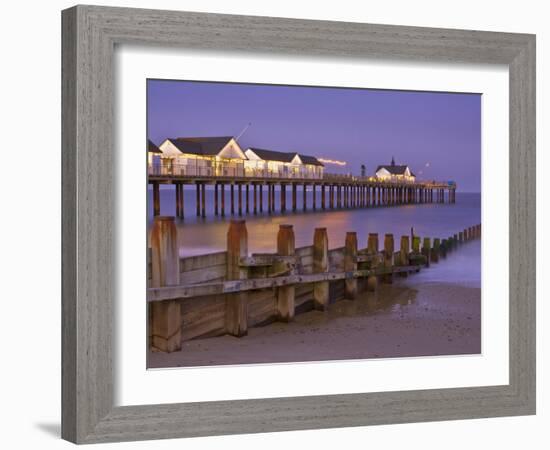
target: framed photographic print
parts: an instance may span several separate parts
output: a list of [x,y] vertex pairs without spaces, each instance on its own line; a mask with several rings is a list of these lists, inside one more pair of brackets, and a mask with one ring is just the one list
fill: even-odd
[[530,414],[535,413],[535,39],[532,35],[85,6],[63,10],[63,438],[79,443],[199,436]]

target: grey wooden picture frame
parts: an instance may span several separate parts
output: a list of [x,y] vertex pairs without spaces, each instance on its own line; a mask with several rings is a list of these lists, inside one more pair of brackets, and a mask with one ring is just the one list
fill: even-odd
[[[535,35],[259,17],[89,6],[77,6],[62,12],[62,438],[77,443],[87,443],[358,426],[381,424],[535,414]],[[509,385],[245,400],[114,407],[112,347],[115,291],[114,232],[115,185],[114,180],[114,77],[113,56],[116,44],[139,44],[197,49],[319,56],[334,58],[381,58],[508,65],[509,71],[510,202],[509,355]]]

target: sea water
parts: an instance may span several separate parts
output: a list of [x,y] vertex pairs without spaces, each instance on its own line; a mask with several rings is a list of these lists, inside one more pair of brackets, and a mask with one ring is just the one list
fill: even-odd
[[[381,248],[386,233],[393,233],[396,252],[402,235],[411,235],[411,227],[417,236],[443,239],[481,222],[481,196],[477,193],[456,193],[456,204],[436,203],[347,209],[321,210],[320,189],[317,189],[317,211],[312,210],[312,191],[307,192],[307,212],[302,211],[303,192],[298,191],[297,212],[289,212],[291,205],[291,196],[287,189],[287,212],[283,214],[279,212],[269,215],[267,211],[267,191],[264,187],[264,212],[253,215],[253,193],[251,188],[249,193],[250,203],[250,214],[244,214],[245,204],[245,193],[243,188],[243,217],[246,221],[249,253],[258,252],[274,252],[276,248],[276,237],[280,224],[291,224],[294,228],[296,247],[312,245],[315,227],[323,227],[327,229],[329,248],[343,247],[346,231],[356,231],[359,248],[366,248],[368,233],[378,233]],[[225,197],[226,217],[214,216],[213,188],[209,187],[206,191],[207,218],[196,217],[196,192],[188,185],[184,191],[185,219],[176,219],[180,257],[225,251],[227,232],[230,220],[239,216],[230,214],[230,191],[226,189]],[[424,281],[442,281],[449,278],[459,279],[470,285],[480,285],[481,247],[479,243],[468,243],[432,270],[419,274]],[[175,189],[170,186],[160,190],[161,215],[175,215]],[[148,190],[148,229],[152,224],[152,190]],[[238,213],[237,192],[235,188],[235,212]],[[276,193],[276,205],[279,209],[279,192]]]

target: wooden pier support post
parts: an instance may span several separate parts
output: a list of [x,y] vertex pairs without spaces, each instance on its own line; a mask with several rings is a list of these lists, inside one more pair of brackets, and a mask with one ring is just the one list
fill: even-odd
[[[379,246],[377,233],[369,233],[368,237],[367,248],[367,253],[373,258],[370,264],[369,269],[375,270],[378,266],[378,252]],[[372,275],[367,277],[367,291],[376,291],[378,283],[378,279],[376,275]]]
[[230,198],[231,215],[234,215],[235,211],[234,192],[234,183],[231,183],[230,188],[230,194],[231,200]]
[[324,211],[326,208],[326,188],[325,184],[322,184],[321,187],[321,209]]
[[316,203],[317,205],[316,198],[316,186],[314,182],[312,185],[312,207],[315,212],[316,208]]
[[[240,259],[248,256],[248,238],[245,220],[231,220],[227,235],[227,265],[226,280],[239,280],[247,278],[248,272],[246,268],[240,265]],[[245,291],[232,294],[227,294],[225,302],[225,326],[228,334],[239,337],[247,334],[248,298],[248,293]]]
[[225,185],[222,183],[220,186],[221,204],[221,216],[224,217],[225,217]]
[[[313,273],[320,273],[327,272],[329,264],[328,253],[328,237],[326,228],[316,228],[314,233],[313,252]],[[318,310],[326,310],[329,303],[329,282],[326,281],[314,283],[314,308]]]
[[204,183],[202,183],[201,188],[201,216],[204,218],[206,215],[206,199],[205,188],[206,184]]
[[422,255],[424,255],[426,259],[426,266],[428,267],[430,266],[431,258],[431,240],[429,237],[425,237],[423,241],[422,250]]
[[305,212],[307,209],[307,187],[305,183],[303,185],[303,205],[303,211]]
[[257,186],[255,183],[253,186],[253,214],[256,215],[257,213]]
[[242,216],[242,184],[239,183],[238,186],[238,215],[241,216]]
[[[384,243],[384,268],[391,271],[394,263],[393,259],[394,255],[394,239],[393,234],[385,234]],[[391,274],[386,274],[382,277],[382,281],[387,284],[393,284],[393,274],[389,273]]]
[[248,182],[245,186],[245,195],[246,199],[245,212],[247,214],[249,214],[250,210],[249,205],[249,186]]
[[[179,286],[179,257],[177,243],[177,232],[174,217],[156,216],[154,220],[151,236],[152,287]],[[149,303],[151,345],[157,349],[166,352],[172,352],[181,350],[181,315],[180,304],[176,299]]]
[[[357,270],[357,236],[356,232],[347,232],[345,237],[344,258],[344,272],[352,272]],[[351,300],[355,299],[357,294],[357,279],[353,278],[346,278],[345,283],[345,293],[344,297]]]
[[280,193],[280,211],[284,213],[285,211],[286,213],[286,186],[285,184],[281,184]]
[[[291,285],[277,288],[277,312],[280,321],[289,322],[293,320],[295,313],[295,286]],[[277,239],[277,254],[283,256],[293,256],[295,253],[295,238],[292,225],[280,224]]]
[[368,207],[370,206],[370,200],[371,194],[370,196],[371,190],[370,186],[366,186],[366,201],[365,206]]
[[176,213],[176,217],[181,217],[180,204],[180,188],[179,190],[180,183],[174,183],[175,191],[175,195]]
[[200,183],[196,183],[196,214],[199,218],[200,216]]
[[297,185],[296,183],[292,183],[292,212],[296,212],[297,206]]
[[271,214],[272,212],[272,207],[273,203],[272,198],[272,185],[267,184],[268,192],[268,200],[267,198],[268,204],[268,214]]
[[343,188],[343,193],[344,199],[343,197],[344,208],[346,208],[346,209],[350,207],[349,185],[344,185]]
[[215,183],[214,186],[214,212],[215,216],[218,216],[219,212],[218,203],[218,194],[219,188],[217,183]]
[[263,213],[263,186],[261,183],[259,186],[259,209],[260,213]]
[[431,253],[431,260],[436,263],[439,262],[440,250],[440,238],[434,238],[433,245]]
[[185,214],[184,209],[185,205],[184,192],[184,184],[182,183],[179,184],[180,192],[180,218],[184,218]]
[[271,205],[271,211],[274,212],[275,212],[275,184],[271,185],[271,192],[272,190],[271,200],[272,204]]
[[180,193],[179,188],[179,183],[174,183],[175,193],[175,199],[176,213],[176,217],[180,218],[180,212],[179,207],[180,209],[180,202],[179,197]]
[[[410,245],[409,236],[401,236],[400,246],[399,261],[399,266],[409,266],[409,261]],[[405,272],[400,272],[400,277],[407,277],[409,273]]]
[[154,216],[159,216],[160,214],[160,193],[159,184],[158,182],[154,182],[152,183],[153,187],[153,212]]

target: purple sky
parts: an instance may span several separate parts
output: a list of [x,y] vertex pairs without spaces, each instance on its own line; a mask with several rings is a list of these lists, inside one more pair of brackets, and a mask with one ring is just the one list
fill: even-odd
[[244,150],[250,146],[281,151],[295,151],[320,157],[347,161],[346,168],[327,164],[324,171],[359,174],[361,164],[367,165],[367,174],[372,174],[378,164],[389,164],[393,154],[397,164],[408,164],[420,179],[456,180],[460,192],[480,192],[481,184],[480,152],[481,146],[481,95],[337,88],[195,82],[160,80],[147,80],[148,118],[148,137],[159,145],[166,137],[238,135],[250,121],[251,126],[238,142]]

